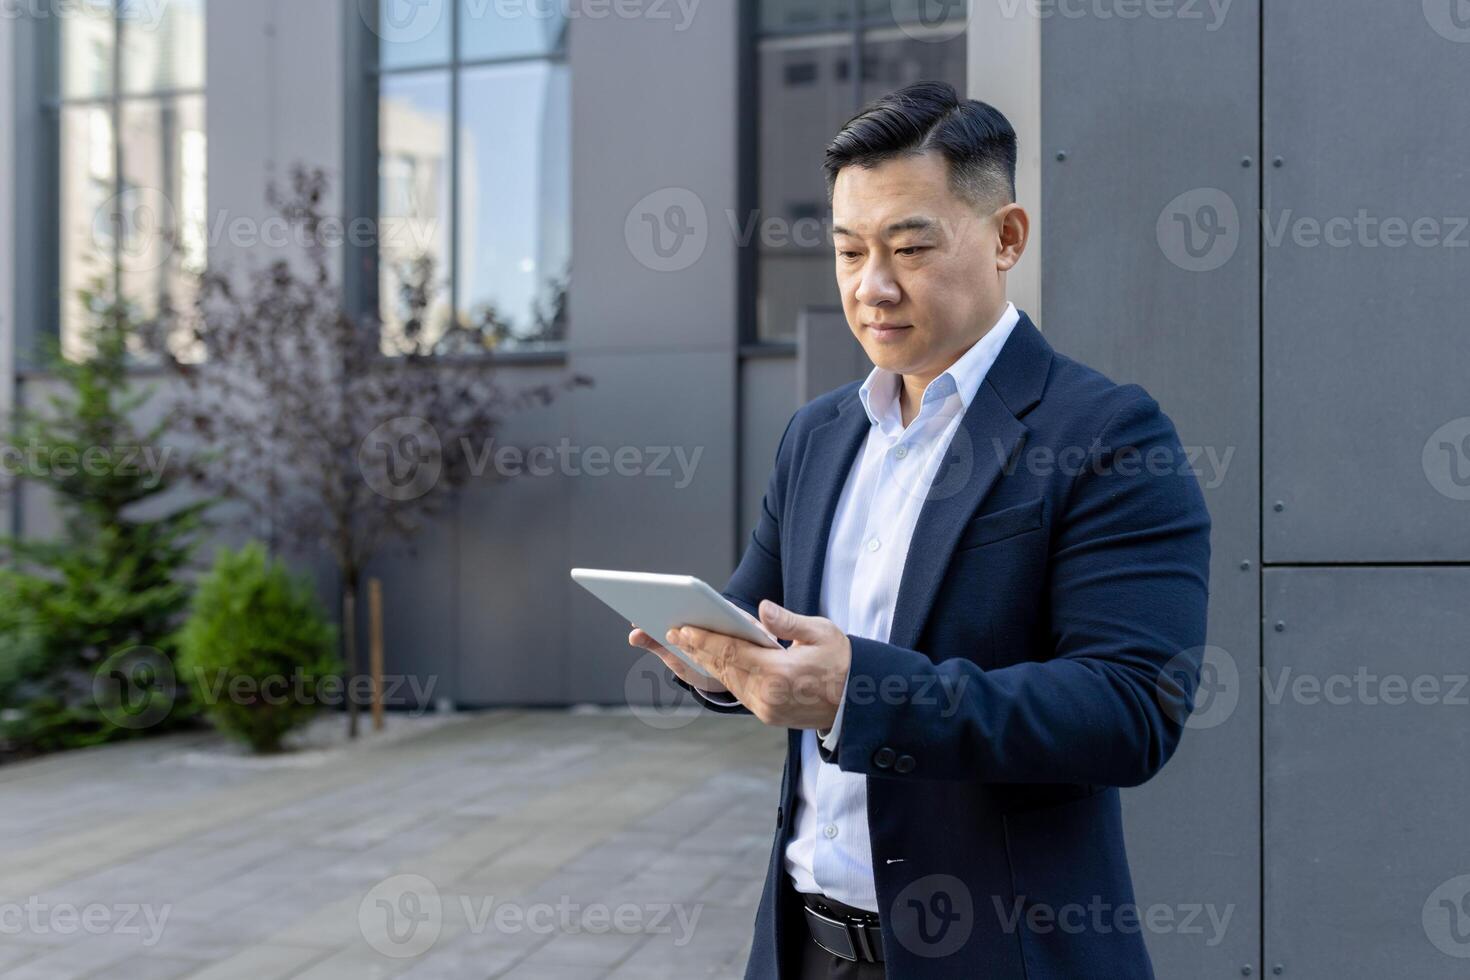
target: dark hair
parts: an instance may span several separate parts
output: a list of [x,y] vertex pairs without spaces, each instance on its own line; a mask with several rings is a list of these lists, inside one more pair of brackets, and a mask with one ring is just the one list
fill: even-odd
[[979,100],[960,100],[951,84],[924,80],[875,99],[849,120],[827,146],[823,165],[829,205],[839,170],[851,165],[869,168],[890,159],[938,150],[949,163],[950,185],[956,194],[977,207],[1003,197],[1006,204],[1015,200],[1016,136],[1011,124],[999,110]]

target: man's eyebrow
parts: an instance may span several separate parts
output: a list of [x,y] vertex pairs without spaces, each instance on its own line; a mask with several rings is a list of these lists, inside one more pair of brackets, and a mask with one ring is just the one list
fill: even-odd
[[[922,231],[937,227],[939,223],[932,219],[920,216],[913,216],[889,224],[884,230],[885,237],[905,231]],[[857,237],[856,233],[840,225],[834,225],[832,229],[834,234],[842,234]]]

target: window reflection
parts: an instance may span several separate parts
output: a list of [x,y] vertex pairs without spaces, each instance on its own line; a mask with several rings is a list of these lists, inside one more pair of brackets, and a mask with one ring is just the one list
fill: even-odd
[[60,32],[59,45],[60,65],[59,94],[65,98],[107,97],[112,92],[113,58],[117,25],[109,4],[79,4],[71,16],[57,18],[55,22]]
[[460,319],[500,340],[519,342],[560,340],[569,257],[569,162],[568,73],[564,64],[525,63],[468,70],[464,75],[460,145],[459,268]]
[[830,213],[821,165],[827,142],[866,101],[918,80],[946,81],[963,94],[966,83],[965,23],[967,3],[958,0],[760,0],[758,45],[758,207],[762,233],[752,247],[757,249],[756,339],[764,342],[792,340],[803,308],[840,306],[830,235]]
[[146,15],[144,4],[131,3],[120,20],[122,48],[122,79],[124,92],[130,94],[203,88],[204,82],[203,0],[170,0],[157,6],[153,16]]
[[[203,0],[172,0],[153,9],[155,17],[142,17],[142,6],[95,3],[77,4],[68,17],[57,18],[59,60],[55,89],[61,97],[55,112],[59,152],[57,188],[58,238],[57,318],[63,354],[80,357],[89,316],[80,291],[99,290],[126,300],[146,320],[192,304],[194,277],[203,270],[207,235]],[[182,337],[166,338],[177,349]]]
[[492,0],[459,0],[460,18],[460,58],[465,61],[548,55],[565,49],[567,23],[564,3],[497,3]]
[[384,77],[381,88],[379,137],[380,143],[380,313],[383,323],[382,349],[387,353],[405,352],[421,343],[433,344],[444,334],[450,319],[447,284],[448,232],[450,225],[450,81],[447,71]]
[[[442,20],[412,24],[402,18],[379,32],[379,213],[381,221],[378,297],[386,353],[474,353],[493,348],[556,344],[564,338],[570,262],[570,78],[566,63],[567,21],[561,4],[497,4],[474,0],[444,0]],[[396,0],[379,0],[382,16]]]

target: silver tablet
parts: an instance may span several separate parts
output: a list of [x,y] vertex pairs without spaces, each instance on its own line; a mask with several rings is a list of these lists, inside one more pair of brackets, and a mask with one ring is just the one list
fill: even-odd
[[572,568],[570,574],[573,579],[621,615],[627,621],[642,629],[704,676],[711,676],[683,651],[668,644],[664,638],[668,630],[676,626],[687,625],[738,637],[762,646],[778,648],[782,645],[760,626],[747,618],[743,611],[696,576],[581,568]]

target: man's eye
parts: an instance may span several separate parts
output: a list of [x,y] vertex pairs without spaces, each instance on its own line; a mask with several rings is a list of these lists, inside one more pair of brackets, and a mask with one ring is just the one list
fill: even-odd
[[910,256],[915,255],[924,250],[925,246],[910,246],[906,247],[903,247],[896,250],[899,254]]
[[855,258],[859,253],[852,251],[838,250],[838,254],[841,258],[848,259]]

